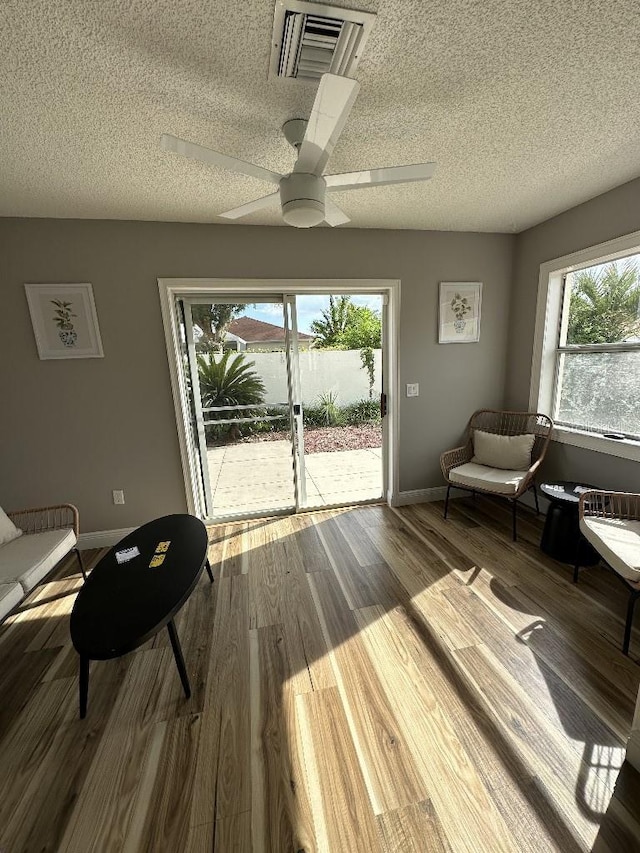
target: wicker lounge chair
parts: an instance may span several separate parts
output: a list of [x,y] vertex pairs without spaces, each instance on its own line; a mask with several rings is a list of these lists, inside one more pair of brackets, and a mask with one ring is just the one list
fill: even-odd
[[[623,644],[623,654],[628,654],[635,603],[640,596],[640,494],[615,492],[598,490],[592,490],[583,493],[580,498],[579,507],[579,520],[581,532],[630,591]],[[574,574],[574,582],[578,581],[580,565],[576,563]]]
[[[516,541],[516,502],[528,489],[533,489],[538,511],[538,499],[535,481],[536,474],[546,453],[554,423],[547,415],[539,413],[490,410],[479,410],[472,415],[467,427],[466,441],[463,446],[444,452],[440,460],[442,472],[447,482],[447,491],[444,514],[447,518],[450,492],[451,488],[502,496],[512,502],[513,540]],[[478,461],[474,448],[474,431],[508,438],[532,436],[530,457],[526,453],[526,467],[510,468],[484,464]],[[505,459],[512,449],[505,447]]]

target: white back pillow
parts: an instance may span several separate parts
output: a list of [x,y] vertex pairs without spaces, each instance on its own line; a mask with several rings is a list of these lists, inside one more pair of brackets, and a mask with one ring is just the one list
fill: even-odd
[[490,433],[479,430],[474,430],[473,441],[474,455],[471,461],[485,466],[502,469],[524,471],[529,469],[531,465],[531,454],[535,438],[534,434],[524,434],[512,436],[507,436]]
[[16,526],[9,518],[0,506],[0,545],[6,544],[22,535],[23,531],[16,527]]

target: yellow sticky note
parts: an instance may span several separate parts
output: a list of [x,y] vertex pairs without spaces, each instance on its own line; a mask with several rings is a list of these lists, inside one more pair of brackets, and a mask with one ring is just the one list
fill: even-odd
[[149,567],[154,568],[160,566],[164,562],[165,556],[164,554],[155,554],[152,558],[149,564]]
[[168,551],[170,544],[170,540],[166,541],[162,541],[158,543],[154,553],[158,554],[161,553],[165,553]]

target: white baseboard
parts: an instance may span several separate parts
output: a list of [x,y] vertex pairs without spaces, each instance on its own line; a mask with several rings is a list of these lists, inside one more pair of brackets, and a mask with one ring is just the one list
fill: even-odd
[[[423,489],[404,491],[399,492],[391,504],[393,506],[400,506],[417,503],[437,501],[445,499],[447,490],[446,486]],[[455,496],[451,495],[452,499]]]
[[130,533],[137,528],[125,528],[113,530],[107,530],[84,533],[80,533],[78,540],[78,546],[80,550],[98,548],[110,547],[114,545]]
[[[78,546],[81,550],[87,549],[111,547],[137,528],[133,527],[111,530],[106,530],[83,533],[79,533]],[[440,486],[431,488],[403,491],[399,492],[395,498],[389,502],[391,506],[402,506],[411,504],[444,500],[446,496],[447,486]],[[528,492],[519,501],[535,509],[534,498],[532,492]],[[539,497],[541,513],[545,514],[550,502],[540,494]],[[468,495],[468,492],[453,489],[450,496],[451,500]]]
[[[412,490],[399,492],[396,498],[391,502],[390,506],[400,506],[417,503],[445,500],[447,487],[445,486],[424,489]],[[534,509],[535,509],[535,500],[532,492],[528,490],[518,501]],[[541,514],[545,514],[550,503],[544,496],[539,493],[539,502]],[[471,495],[470,493],[463,490],[452,489],[450,496],[450,500]]]

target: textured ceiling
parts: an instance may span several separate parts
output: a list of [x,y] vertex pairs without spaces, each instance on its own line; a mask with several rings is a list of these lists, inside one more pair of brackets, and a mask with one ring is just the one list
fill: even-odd
[[[352,219],[351,227],[518,231],[640,174],[640,2],[633,0],[349,0],[342,5],[377,12],[377,21],[355,75],[363,87],[329,165],[329,173],[434,160],[440,164],[433,180],[421,184],[353,191],[332,196]],[[280,172],[290,171],[295,157],[279,131],[285,119],[308,115],[316,89],[312,84],[267,79],[274,0],[4,0],[0,6],[0,147],[0,215],[216,222],[218,213],[272,191],[272,187],[252,178],[213,169],[159,150],[159,136],[165,131]],[[238,221],[258,224],[280,224],[276,211]]]

